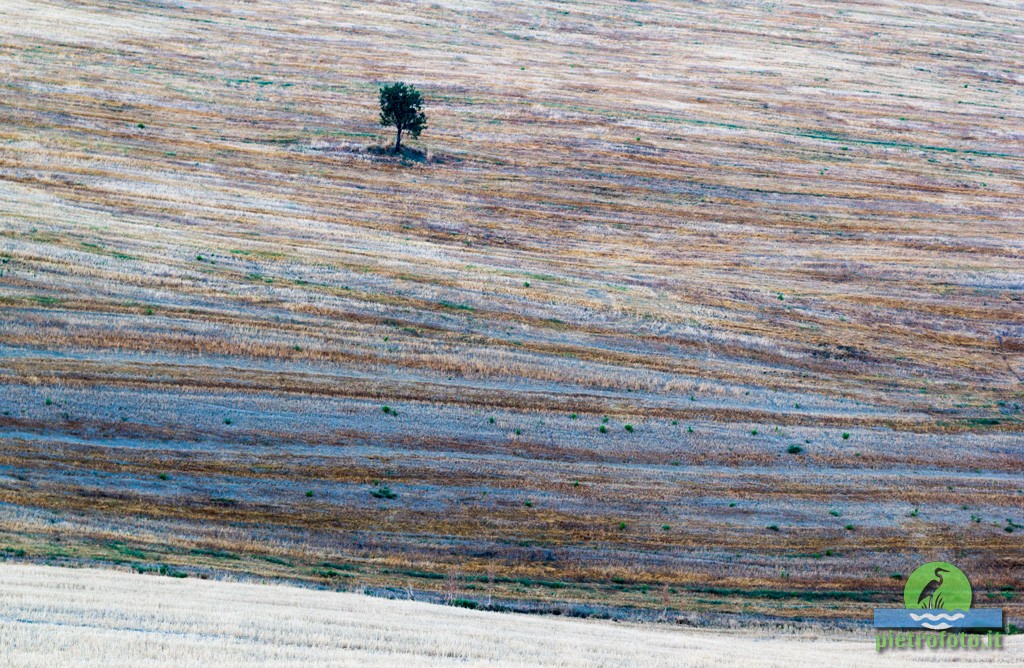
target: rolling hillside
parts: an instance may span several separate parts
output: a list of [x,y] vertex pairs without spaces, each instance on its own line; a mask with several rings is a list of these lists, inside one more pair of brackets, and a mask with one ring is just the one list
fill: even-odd
[[[495,607],[651,619],[864,621],[874,605],[899,601],[903,577],[924,561],[950,559],[972,577],[977,602],[1022,613],[1024,297],[1022,15],[1011,3],[552,1],[496,2],[184,2],[7,0],[0,7],[3,91],[0,104],[0,550],[9,560],[113,566],[191,576],[231,572]],[[377,124],[377,88],[399,79],[424,91],[430,121],[413,159],[375,153],[392,135]]]

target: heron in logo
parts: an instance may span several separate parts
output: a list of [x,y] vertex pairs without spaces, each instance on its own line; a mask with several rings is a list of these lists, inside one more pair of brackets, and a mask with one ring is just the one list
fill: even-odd
[[949,569],[940,566],[936,566],[933,571],[933,577],[925,586],[920,593],[917,602],[917,608],[936,609],[940,609],[944,608],[943,581],[944,574],[949,573]]

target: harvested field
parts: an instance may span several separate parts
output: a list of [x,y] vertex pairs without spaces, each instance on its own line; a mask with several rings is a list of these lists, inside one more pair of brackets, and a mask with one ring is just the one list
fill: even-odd
[[[856,634],[815,631],[714,630],[513,615],[278,586],[158,578],[105,571],[0,565],[0,648],[7,666],[50,668],[76,656],[76,665],[360,666],[583,666],[752,666],[853,668],[879,665],[873,641]],[[1002,651],[921,651],[882,654],[886,666],[1019,665],[1024,659],[1024,643],[1012,636]]]
[[[1019,220],[1024,204],[1024,33],[1020,8],[1010,3],[929,3],[445,2],[320,3],[6,0],[0,7],[0,264],[0,549],[7,560],[122,566],[168,574],[255,576],[498,607],[645,619],[863,624],[874,607],[899,601],[905,576],[924,561],[952,560],[973,578],[976,602],[1021,616],[1024,517],[1024,241]],[[377,125],[377,88],[399,78],[423,90],[431,125],[404,160],[374,151],[391,133]]]

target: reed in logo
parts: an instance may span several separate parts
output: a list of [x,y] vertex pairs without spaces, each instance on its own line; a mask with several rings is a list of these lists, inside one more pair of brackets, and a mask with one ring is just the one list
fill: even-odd
[[[874,609],[874,625],[876,629],[924,630],[943,632],[940,636],[927,637],[921,634],[877,634],[876,645],[879,651],[891,648],[941,647],[946,648],[960,647],[967,648],[986,647],[997,648],[1001,645],[1002,633],[992,633],[1003,629],[1003,610],[994,608],[972,609],[973,592],[966,575],[955,566],[945,562],[931,562],[918,567],[908,578],[904,590],[904,609]],[[989,631],[988,643],[984,643],[978,632]],[[943,633],[949,629],[969,633]]]

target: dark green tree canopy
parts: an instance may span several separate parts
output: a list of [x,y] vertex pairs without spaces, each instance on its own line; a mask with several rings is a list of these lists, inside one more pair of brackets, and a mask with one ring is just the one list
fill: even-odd
[[419,137],[421,133],[427,126],[427,118],[422,109],[422,96],[413,86],[407,85],[403,82],[397,82],[383,87],[379,91],[380,111],[380,125],[385,126],[392,126],[396,128],[395,152],[400,151],[403,132],[407,132],[415,138]]

